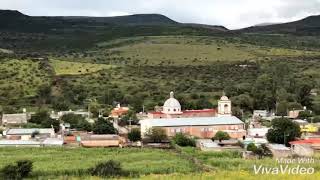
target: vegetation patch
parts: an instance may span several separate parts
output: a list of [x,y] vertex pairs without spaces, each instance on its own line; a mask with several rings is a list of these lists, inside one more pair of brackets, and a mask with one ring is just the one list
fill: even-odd
[[56,75],[76,75],[87,74],[99,71],[103,69],[108,69],[112,67],[112,66],[104,64],[83,63],[78,62],[74,62],[57,60],[50,60],[51,64],[54,69]]

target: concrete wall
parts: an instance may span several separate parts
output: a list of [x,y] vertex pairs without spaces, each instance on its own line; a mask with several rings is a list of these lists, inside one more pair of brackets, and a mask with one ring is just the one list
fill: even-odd
[[309,145],[295,144],[297,145],[292,145],[292,153],[297,155],[299,156],[312,157],[314,154],[314,149]]

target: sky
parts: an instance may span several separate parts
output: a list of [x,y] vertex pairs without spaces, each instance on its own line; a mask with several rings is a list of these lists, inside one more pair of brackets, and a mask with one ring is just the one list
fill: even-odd
[[184,23],[194,23],[216,25],[222,25],[230,29],[235,29],[242,28],[262,23],[278,23],[298,20],[311,15],[320,15],[320,0],[0,0],[0,9],[18,10],[23,13],[32,16],[114,16],[136,14],[146,14],[153,13],[162,14],[176,21]]

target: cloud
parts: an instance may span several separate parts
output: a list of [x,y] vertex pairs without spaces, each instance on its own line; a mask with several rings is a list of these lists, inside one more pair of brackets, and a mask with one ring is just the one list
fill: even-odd
[[310,15],[320,14],[320,0],[222,0],[135,0],[59,0],[1,0],[0,5],[1,9],[12,9],[19,10],[29,15],[66,16],[113,16],[143,13],[157,13],[165,15],[179,22],[208,24],[217,25],[223,25],[232,29],[245,27],[266,22],[286,22],[300,19]]

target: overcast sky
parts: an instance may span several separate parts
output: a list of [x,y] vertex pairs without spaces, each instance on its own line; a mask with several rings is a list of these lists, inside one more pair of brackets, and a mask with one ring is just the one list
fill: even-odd
[[146,13],[156,13],[165,15],[174,20],[185,23],[196,23],[216,25],[222,25],[228,28],[233,29],[240,28],[262,23],[277,22],[286,22],[300,19],[310,15],[320,15],[320,0],[0,0],[0,9],[5,9],[18,10],[28,15],[40,16],[111,16]]

